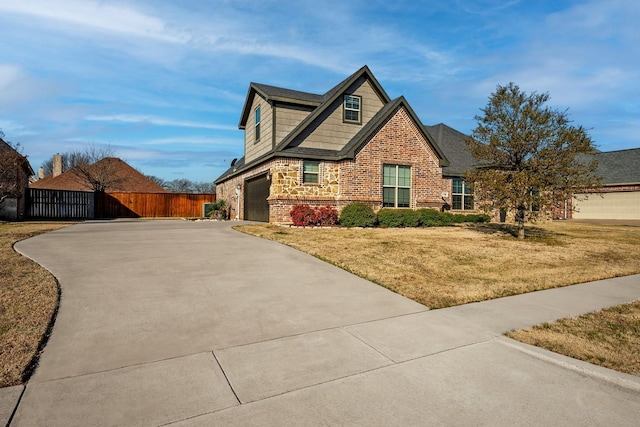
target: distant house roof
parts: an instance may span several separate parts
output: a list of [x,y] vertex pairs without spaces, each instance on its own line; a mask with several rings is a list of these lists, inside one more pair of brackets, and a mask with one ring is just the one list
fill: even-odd
[[[165,193],[169,192],[159,185],[149,179],[122,160],[118,158],[109,157],[101,160],[88,167],[97,170],[108,171],[113,185],[107,189],[107,192],[129,192],[152,193]],[[86,191],[92,191],[92,188],[76,167],[55,177],[49,176],[34,182],[30,184],[30,188],[35,188],[61,190]]]
[[[311,113],[300,122],[275,148],[264,155],[246,164],[244,157],[237,161],[214,182],[218,183],[227,179],[232,176],[263,162],[272,157],[286,157],[331,160],[340,160],[354,157],[356,152],[365,144],[372,135],[385,124],[400,107],[404,107],[417,125],[421,123],[413,110],[403,96],[392,101],[366,65],[322,95],[318,95],[254,83],[251,83],[239,125],[240,129],[244,129],[249,115],[252,101],[255,94],[259,94],[267,100],[283,102],[309,107]],[[338,150],[299,147],[295,142],[298,137],[335,102],[337,98],[360,78],[367,78],[372,84],[373,88],[383,101],[385,105],[342,149]],[[438,146],[434,139],[422,127],[423,135],[436,152],[443,166],[448,164],[447,156]]]
[[6,142],[0,137],[0,155],[5,155],[16,156],[22,159],[22,168],[25,174],[29,176],[35,175],[31,166],[26,157],[21,154],[13,148],[10,144]]
[[443,169],[443,176],[450,177],[463,176],[466,172],[472,168],[475,162],[473,156],[467,151],[465,141],[469,137],[445,124],[441,123],[433,126],[425,126],[426,129],[436,142],[446,157],[449,161],[449,165]]
[[621,184],[640,183],[640,148],[622,150],[605,152],[600,152],[595,155],[595,159],[598,163],[597,174],[602,177],[602,181],[604,185]]

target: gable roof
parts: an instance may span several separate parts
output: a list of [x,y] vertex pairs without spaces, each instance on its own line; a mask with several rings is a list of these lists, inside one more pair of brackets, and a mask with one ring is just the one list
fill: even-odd
[[440,166],[447,166],[449,161],[434,139],[421,125],[417,116],[404,97],[399,97],[385,105],[341,150],[336,150],[302,147],[297,146],[276,148],[246,165],[244,156],[238,160],[214,182],[219,183],[234,175],[242,173],[243,171],[274,157],[287,157],[336,161],[354,158],[357,153],[393,116],[403,106],[407,112],[440,160]]
[[602,183],[606,185],[619,184],[635,184],[640,183],[640,147],[639,148],[631,149],[596,153],[594,156],[598,163],[597,174],[602,177]]
[[[374,76],[370,69],[365,65],[357,71],[324,94],[322,97],[322,102],[312,113],[308,115],[276,146],[275,151],[281,150],[285,148],[311,124],[329,108],[333,103],[337,99],[352,85],[358,80],[363,77],[371,81],[373,89],[379,94],[382,99],[384,104],[388,104],[391,100],[380,84]],[[421,123],[418,120],[417,124]]]
[[446,156],[450,163],[447,167],[443,169],[443,176],[452,177],[461,177],[474,166],[475,161],[472,155],[466,150],[465,140],[470,137],[443,123],[425,127],[428,132],[434,139]]
[[239,129],[245,129],[246,125],[251,109],[255,95],[258,94],[269,102],[279,102],[314,108],[318,106],[322,103],[323,97],[320,95],[288,89],[267,85],[251,82],[242,112],[239,124]]
[[35,174],[26,156],[22,155],[16,150],[8,143],[1,138],[0,139],[0,155],[11,156],[15,156],[22,159],[21,164],[22,169],[23,169],[25,174],[31,176]]
[[[119,158],[107,157],[89,166],[89,169],[104,170],[108,170],[113,176],[115,181],[119,181],[111,187],[106,192],[129,192],[152,193],[169,193],[163,187],[150,180]],[[30,184],[30,188],[52,189],[57,190],[88,191],[94,191],[82,176],[77,166],[55,177],[49,176],[34,182]]]

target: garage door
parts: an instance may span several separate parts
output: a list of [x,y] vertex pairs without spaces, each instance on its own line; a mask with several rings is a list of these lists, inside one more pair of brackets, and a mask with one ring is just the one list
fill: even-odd
[[269,206],[267,199],[269,196],[270,186],[270,182],[265,174],[259,177],[248,180],[245,183],[244,206],[244,219],[254,221],[269,222]]
[[585,194],[576,194],[574,198],[574,207],[573,218],[580,219],[627,219],[640,220],[640,192],[609,192],[611,193],[593,194],[589,194],[585,200]]

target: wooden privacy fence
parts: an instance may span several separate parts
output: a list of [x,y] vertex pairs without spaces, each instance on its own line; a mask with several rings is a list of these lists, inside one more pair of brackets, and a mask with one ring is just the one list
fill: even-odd
[[217,201],[215,194],[163,193],[102,193],[82,191],[76,191],[41,189],[29,189],[27,201],[27,209],[28,217],[34,219],[81,219],[135,217],[201,217],[203,213],[203,204]]
[[201,217],[203,213],[203,204],[215,202],[216,198],[215,194],[164,193],[96,193],[96,218],[138,217]]
[[75,219],[94,218],[95,213],[94,192],[40,189],[30,188],[28,192],[26,213],[29,218],[58,219]]

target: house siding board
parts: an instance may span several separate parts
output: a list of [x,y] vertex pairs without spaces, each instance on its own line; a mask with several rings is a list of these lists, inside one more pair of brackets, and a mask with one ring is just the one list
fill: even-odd
[[275,136],[275,145],[279,144],[285,137],[309,115],[312,110],[302,107],[290,105],[276,105],[274,109],[275,111],[275,117],[276,125],[274,130]]
[[[257,93],[253,100],[245,130],[245,161],[248,163],[266,153],[272,149],[272,137],[273,131],[272,126],[273,122],[272,105],[268,102]],[[260,107],[260,132],[261,138],[257,143],[255,140],[255,111],[258,106]]]
[[343,123],[343,97],[339,96],[325,111],[322,115],[315,120],[315,125],[309,126],[307,131],[302,133],[291,145],[307,148],[314,148],[329,149],[338,151],[342,149],[360,130],[384,105],[383,100],[368,80],[361,77],[343,93],[361,96],[362,100],[361,108],[362,124]]

